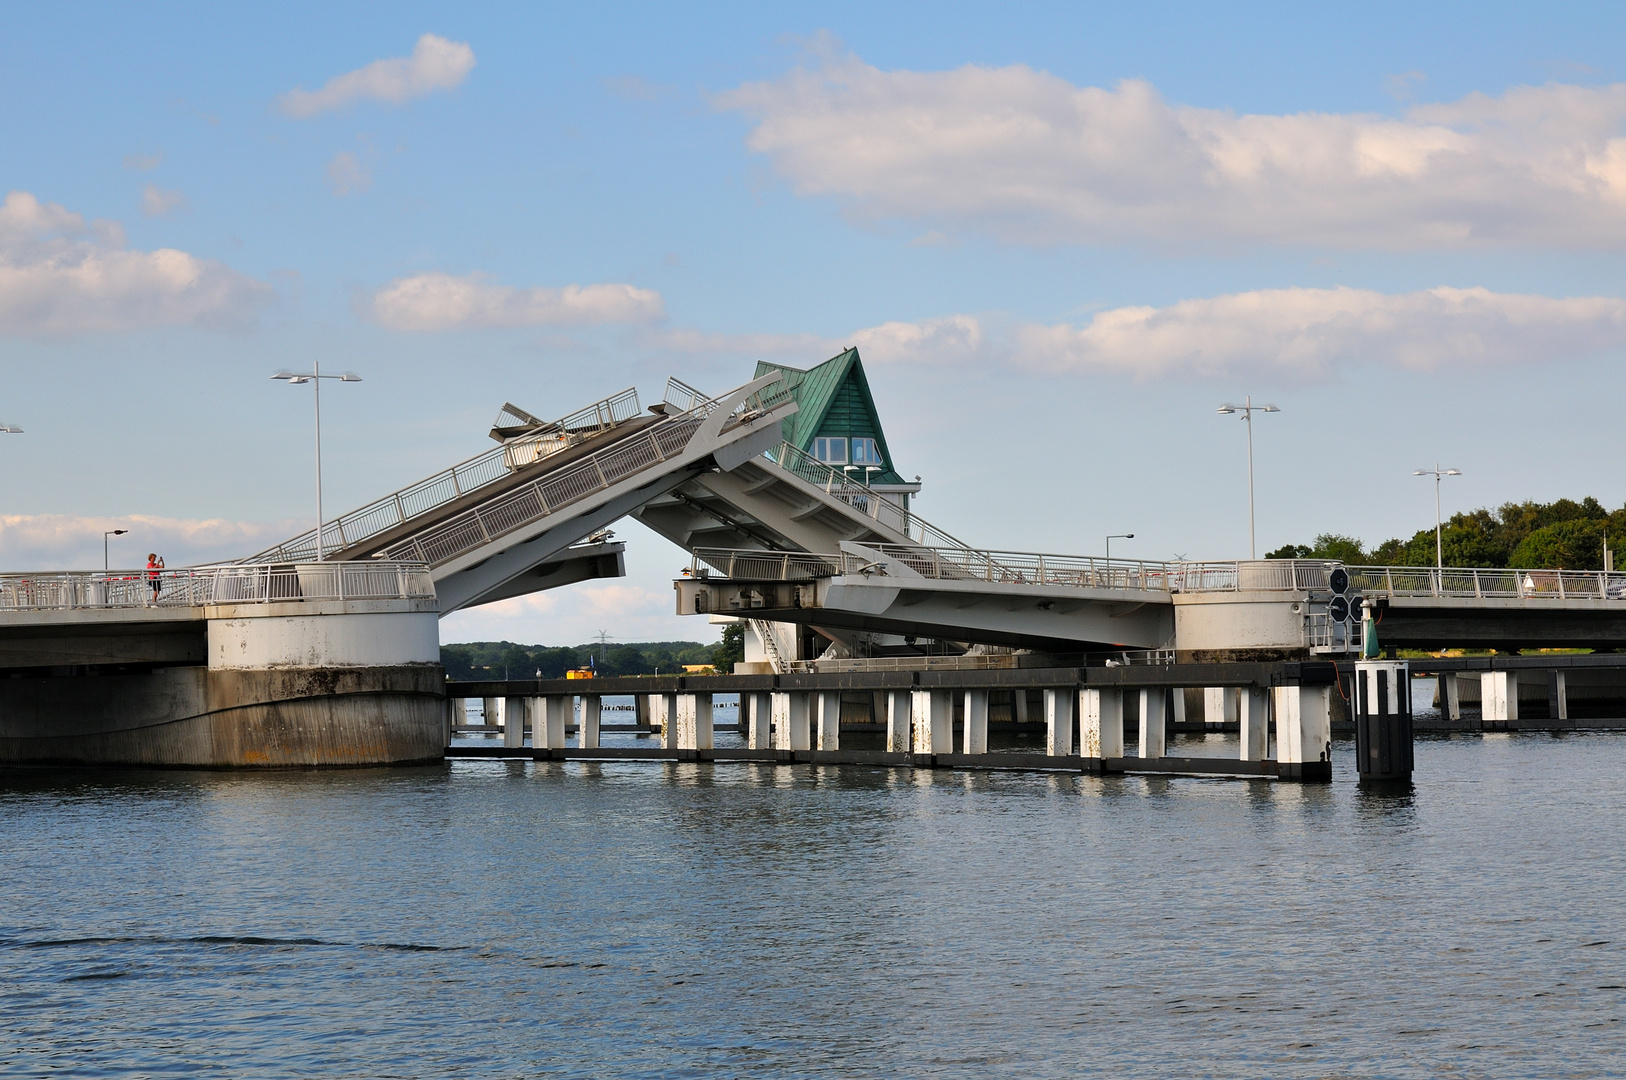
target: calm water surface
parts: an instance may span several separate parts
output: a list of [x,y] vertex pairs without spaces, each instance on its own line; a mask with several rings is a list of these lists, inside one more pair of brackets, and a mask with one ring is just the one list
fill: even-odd
[[15,771],[0,773],[0,1072],[7,1075],[472,1077],[887,1076],[1619,1076],[1626,1072],[1625,736],[1492,736],[1421,741],[1416,786],[1405,794],[1364,794],[1352,781],[1349,743],[1338,743],[1335,784],[1306,788],[1265,782],[696,764],[461,762],[426,768],[332,772]]

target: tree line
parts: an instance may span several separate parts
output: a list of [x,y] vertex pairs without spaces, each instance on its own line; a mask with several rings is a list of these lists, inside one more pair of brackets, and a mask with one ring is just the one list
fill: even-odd
[[563,678],[567,670],[592,667],[602,677],[680,673],[684,665],[713,664],[718,646],[686,641],[570,646],[524,645],[506,641],[442,645],[440,658],[449,678],[456,680],[523,679],[540,677],[547,679]]
[[[1531,501],[1506,503],[1496,510],[1485,508],[1452,515],[1441,531],[1444,565],[1459,567],[1505,567],[1521,569],[1599,570],[1604,568],[1604,544],[1613,552],[1626,542],[1626,507],[1611,512],[1590,495],[1579,502],[1564,498],[1548,504]],[[1305,558],[1336,559],[1352,565],[1395,565],[1434,566],[1436,561],[1435,528],[1427,527],[1408,539],[1392,538],[1367,551],[1357,538],[1331,533],[1318,535],[1310,545],[1289,544],[1268,553],[1265,558]]]

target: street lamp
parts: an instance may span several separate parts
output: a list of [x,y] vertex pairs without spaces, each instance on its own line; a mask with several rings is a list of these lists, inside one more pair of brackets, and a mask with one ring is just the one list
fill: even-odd
[[283,370],[276,372],[271,378],[285,381],[292,385],[300,385],[308,382],[313,384],[315,403],[315,435],[317,490],[316,561],[323,561],[323,522],[320,423],[320,380],[324,378],[335,379],[342,382],[361,382],[360,376],[352,372],[346,372],[340,375],[321,375],[319,362],[314,362],[312,373],[298,374]]
[[1106,560],[1110,561],[1110,540],[1116,538],[1134,538],[1134,534],[1111,534],[1106,537]]
[[124,535],[129,531],[124,529],[114,529],[116,530],[104,531],[104,574],[109,570],[108,537],[115,535]]
[[1251,419],[1254,412],[1273,413],[1282,411],[1273,404],[1253,406],[1250,394],[1241,405],[1226,403],[1217,408],[1217,413],[1224,415],[1240,413],[1248,427],[1248,465],[1249,487],[1250,539],[1250,559],[1256,558],[1254,494],[1253,461],[1253,449]]
[[1432,475],[1436,480],[1436,530],[1437,568],[1443,569],[1443,543],[1442,538],[1440,488],[1441,481],[1444,476],[1459,476],[1463,474],[1457,469],[1442,469],[1438,464],[1432,469],[1424,469],[1414,470],[1413,476],[1427,476]]

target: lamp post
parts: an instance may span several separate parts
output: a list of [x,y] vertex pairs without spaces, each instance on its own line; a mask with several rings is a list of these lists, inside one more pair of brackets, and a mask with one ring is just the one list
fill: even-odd
[[1241,405],[1229,403],[1223,404],[1216,410],[1218,414],[1227,415],[1240,413],[1247,425],[1248,457],[1248,477],[1250,532],[1250,559],[1256,558],[1253,447],[1251,420],[1254,412],[1273,413],[1282,411],[1273,404],[1253,406],[1250,394]]
[[116,530],[104,531],[104,573],[108,572],[109,568],[108,540],[110,536],[117,535],[124,535],[129,531],[124,529],[114,529]]
[[1106,537],[1106,560],[1110,562],[1110,540],[1116,538],[1134,538],[1134,534],[1111,534]]
[[1442,469],[1438,464],[1432,469],[1424,469],[1414,470],[1413,476],[1433,476],[1436,480],[1436,530],[1437,568],[1443,570],[1443,548],[1441,514],[1441,498],[1440,487],[1443,476],[1459,476],[1463,474],[1457,469]]
[[324,556],[323,543],[323,523],[320,421],[320,380],[324,378],[335,379],[342,382],[361,382],[360,376],[350,371],[339,375],[321,375],[319,362],[314,362],[312,373],[298,374],[283,370],[276,372],[271,378],[285,381],[292,385],[300,385],[308,382],[313,384],[315,403],[315,435],[317,494],[316,561],[321,562]]

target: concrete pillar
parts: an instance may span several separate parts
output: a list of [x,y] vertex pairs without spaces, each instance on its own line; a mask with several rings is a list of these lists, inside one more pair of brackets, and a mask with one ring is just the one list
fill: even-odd
[[573,710],[573,695],[548,695],[542,698],[531,698],[531,712],[533,732],[532,749],[560,749],[565,747],[567,723]]
[[1567,693],[1567,683],[1566,672],[1562,670],[1556,670],[1549,673],[1549,719],[1568,720]]
[[651,718],[650,695],[634,695],[634,724],[643,727],[651,727]]
[[1167,690],[1163,688],[1144,688],[1140,693],[1139,756],[1144,759],[1164,757],[1166,748],[1167,713]]
[[1274,687],[1274,697],[1277,740],[1276,761],[1285,764],[1330,763],[1330,696],[1333,689],[1327,685]]
[[1166,715],[1166,719],[1176,725],[1183,725],[1186,721],[1187,717],[1185,692],[1183,688],[1174,688],[1168,691]]
[[1439,692],[1441,709],[1446,718],[1452,721],[1460,721],[1462,717],[1460,697],[1459,675],[1455,672],[1442,672],[1438,677],[1440,690]]
[[464,706],[464,699],[458,698],[447,698],[445,718],[443,726],[443,743],[447,746],[451,745],[455,728],[462,725],[458,715]]
[[1481,673],[1482,721],[1504,723],[1518,720],[1518,674],[1512,671],[1490,671]]
[[911,710],[913,722],[911,752],[920,755],[952,753],[953,692],[946,690],[915,690]]
[[748,730],[748,749],[765,750],[772,748],[772,694],[767,692],[750,692],[741,695],[743,709],[748,698],[750,703],[750,710]]
[[673,693],[662,693],[650,696],[651,725],[659,728],[662,734],[662,747],[673,751],[678,748],[677,739],[677,695]]
[[1123,692],[1115,688],[1085,688],[1080,691],[1080,754],[1086,758],[1103,759],[1124,757]]
[[600,733],[602,710],[602,697],[598,695],[584,695],[580,697],[578,728],[578,747],[583,748],[599,748],[601,744]]
[[527,713],[525,698],[515,696],[504,698],[501,708],[505,747],[523,747],[525,723]]
[[810,694],[799,691],[772,693],[772,721],[774,729],[774,746],[775,750],[804,751],[810,749]]
[[1269,757],[1269,699],[1265,690],[1255,685],[1239,689],[1239,729],[1241,737],[1241,761],[1263,761]]
[[1017,723],[1029,723],[1029,704],[1026,688],[1016,688],[1011,691],[1013,707],[1013,720]]
[[676,709],[676,750],[708,750],[713,748],[713,697],[711,693],[687,692],[677,696]]
[[1204,689],[1204,724],[1211,726],[1240,721],[1239,714],[1239,689],[1234,687],[1212,687]]
[[496,697],[486,697],[482,699],[482,722],[485,726],[492,727],[500,726],[501,720],[501,699]]
[[1073,752],[1073,703],[1076,696],[1071,689],[1045,688],[1044,693],[1045,713],[1047,729],[1047,754],[1054,756],[1070,756]]
[[887,734],[886,751],[893,753],[909,753],[912,741],[912,714],[913,694],[906,690],[893,690],[886,693],[887,702],[886,711]]
[[965,691],[964,704],[963,753],[970,755],[975,754],[986,754],[988,750],[988,725],[989,691],[985,689],[970,689]]
[[837,691],[821,691],[816,694],[817,702],[817,716],[818,750],[839,750],[839,735],[841,704],[841,693]]

